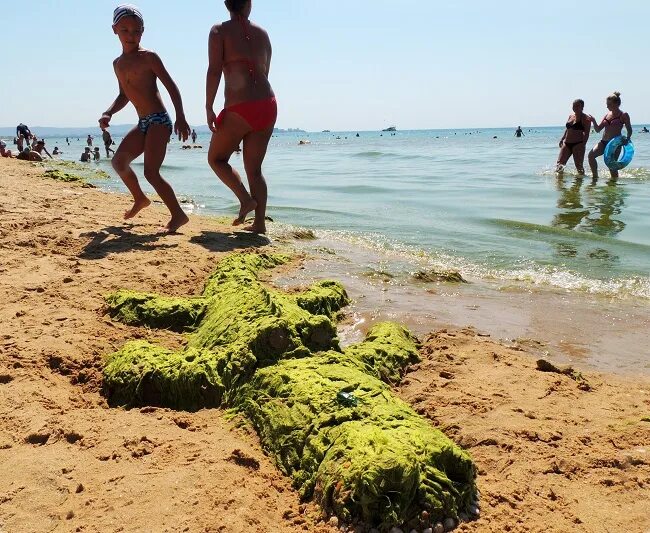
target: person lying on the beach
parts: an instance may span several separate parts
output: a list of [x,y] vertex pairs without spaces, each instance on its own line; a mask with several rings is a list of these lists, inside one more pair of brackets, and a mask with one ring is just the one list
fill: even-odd
[[6,150],[6,146],[7,146],[5,142],[0,140],[0,156],[3,157],[8,158],[12,158],[13,156],[11,150]]
[[29,161],[34,162],[42,162],[43,158],[39,152],[32,150],[28,147],[25,147],[16,157],[16,159]]
[[[160,174],[160,169],[165,158],[167,145],[173,130],[185,142],[190,134],[190,128],[185,118],[180,92],[157,54],[140,46],[144,25],[142,14],[134,5],[120,5],[115,9],[113,19],[113,31],[121,42],[123,53],[112,63],[119,83],[120,94],[98,121],[102,131],[108,127],[113,114],[121,110],[131,101],[140,118],[137,126],[124,137],[112,160],[112,165],[133,196],[134,204],[124,215],[125,220],[132,218],[151,203],[140,187],[137,177],[129,164],[144,152],[144,176],[154,188],[171,213],[171,218],[165,227],[166,232],[173,233],[189,221],[178,201],[172,188]],[[166,87],[176,111],[176,122],[174,126],[163,104],[156,82],[157,78]]]
[[80,159],[81,162],[90,162],[92,158],[92,154],[90,150],[90,147],[85,147],[84,152],[81,154]]
[[51,159],[53,159],[52,155],[49,152],[45,147],[45,140],[41,139],[37,141],[36,145],[33,149],[33,151],[37,152],[42,158],[43,154],[43,150],[50,158]]

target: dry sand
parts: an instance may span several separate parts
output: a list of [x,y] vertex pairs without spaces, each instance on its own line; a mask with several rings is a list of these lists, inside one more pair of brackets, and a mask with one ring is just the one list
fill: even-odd
[[[0,159],[0,418],[0,529],[3,533],[59,531],[105,532],[124,531],[247,532],[336,531],[321,521],[314,505],[302,505],[289,483],[261,451],[255,435],[229,421],[221,410],[180,413],[164,409],[110,410],[101,394],[101,356],[120,347],[128,339],[145,338],[177,347],[184,340],[178,335],[119,325],[104,315],[103,295],[120,287],[182,296],[197,293],[222,253],[266,244],[265,239],[231,231],[215,219],[194,217],[181,235],[155,235],[168,218],[160,204],[143,212],[133,224],[123,224],[120,216],[130,205],[127,197],[43,178],[42,170],[27,163]],[[481,519],[461,526],[460,531],[650,532],[650,420],[650,382],[594,373],[584,374],[592,390],[566,375],[539,372],[531,354],[497,343],[468,328],[435,332],[424,342],[421,363],[409,371],[398,393],[470,451],[478,465],[482,504]]]

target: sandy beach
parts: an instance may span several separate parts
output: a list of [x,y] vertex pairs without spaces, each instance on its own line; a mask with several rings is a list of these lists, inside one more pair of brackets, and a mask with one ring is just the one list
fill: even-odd
[[[302,503],[288,480],[264,454],[253,430],[216,409],[190,413],[158,408],[110,409],[101,393],[103,357],[132,339],[145,339],[173,348],[183,345],[183,335],[122,325],[107,317],[103,295],[121,288],[178,296],[197,295],[220,258],[232,251],[270,246],[268,239],[234,231],[218,219],[194,216],[180,235],[161,235],[157,230],[168,221],[165,208],[156,203],[129,224],[122,221],[122,214],[130,205],[128,197],[43,177],[43,168],[13,160],[0,159],[0,396],[0,532],[78,531],[83,532],[143,531],[238,532],[339,531],[313,504]],[[395,392],[470,453],[478,466],[478,486],[482,494],[480,519],[460,525],[457,531],[650,532],[650,381],[610,374],[543,371],[526,347],[501,344],[473,327],[432,331],[422,338],[421,362],[411,367]]]

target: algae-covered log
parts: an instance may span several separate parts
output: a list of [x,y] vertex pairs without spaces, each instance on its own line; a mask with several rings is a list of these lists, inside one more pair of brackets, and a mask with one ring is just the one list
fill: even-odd
[[156,327],[195,328],[184,350],[174,352],[143,342],[130,343],[107,359],[104,374],[105,391],[112,405],[158,405],[191,410],[202,407],[231,406],[248,416],[260,435],[261,442],[305,498],[313,497],[327,510],[345,519],[361,519],[385,529],[414,519],[426,508],[432,521],[456,516],[468,510],[475,495],[475,469],[469,455],[393,395],[387,383],[398,382],[408,365],[419,360],[416,341],[405,328],[389,323],[374,326],[364,341],[340,350],[333,316],[349,302],[343,287],[337,282],[321,282],[300,293],[290,295],[262,284],[258,278],[260,270],[285,263],[289,259],[280,255],[232,254],[220,262],[200,297],[185,301],[122,291],[107,298],[112,315],[124,321]]

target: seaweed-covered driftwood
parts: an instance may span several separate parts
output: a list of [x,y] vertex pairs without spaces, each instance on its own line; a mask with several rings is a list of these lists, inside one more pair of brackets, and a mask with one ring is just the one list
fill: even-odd
[[128,323],[179,330],[193,329],[185,349],[175,352],[144,342],[130,343],[107,359],[104,374],[105,391],[112,406],[158,405],[181,409],[223,406],[235,408],[248,417],[260,435],[262,443],[304,498],[314,497],[325,510],[347,520],[360,519],[383,528],[408,522],[427,510],[430,522],[467,513],[476,495],[475,468],[468,454],[393,395],[387,383],[398,382],[406,366],[418,360],[417,342],[406,329],[391,323],[375,325],[363,342],[340,350],[333,315],[349,302],[344,289],[338,282],[324,281],[301,293],[288,294],[260,283],[258,271],[285,263],[289,258],[280,255],[232,254],[220,262],[200,297],[185,300],[121,291],[107,298],[112,315]]

